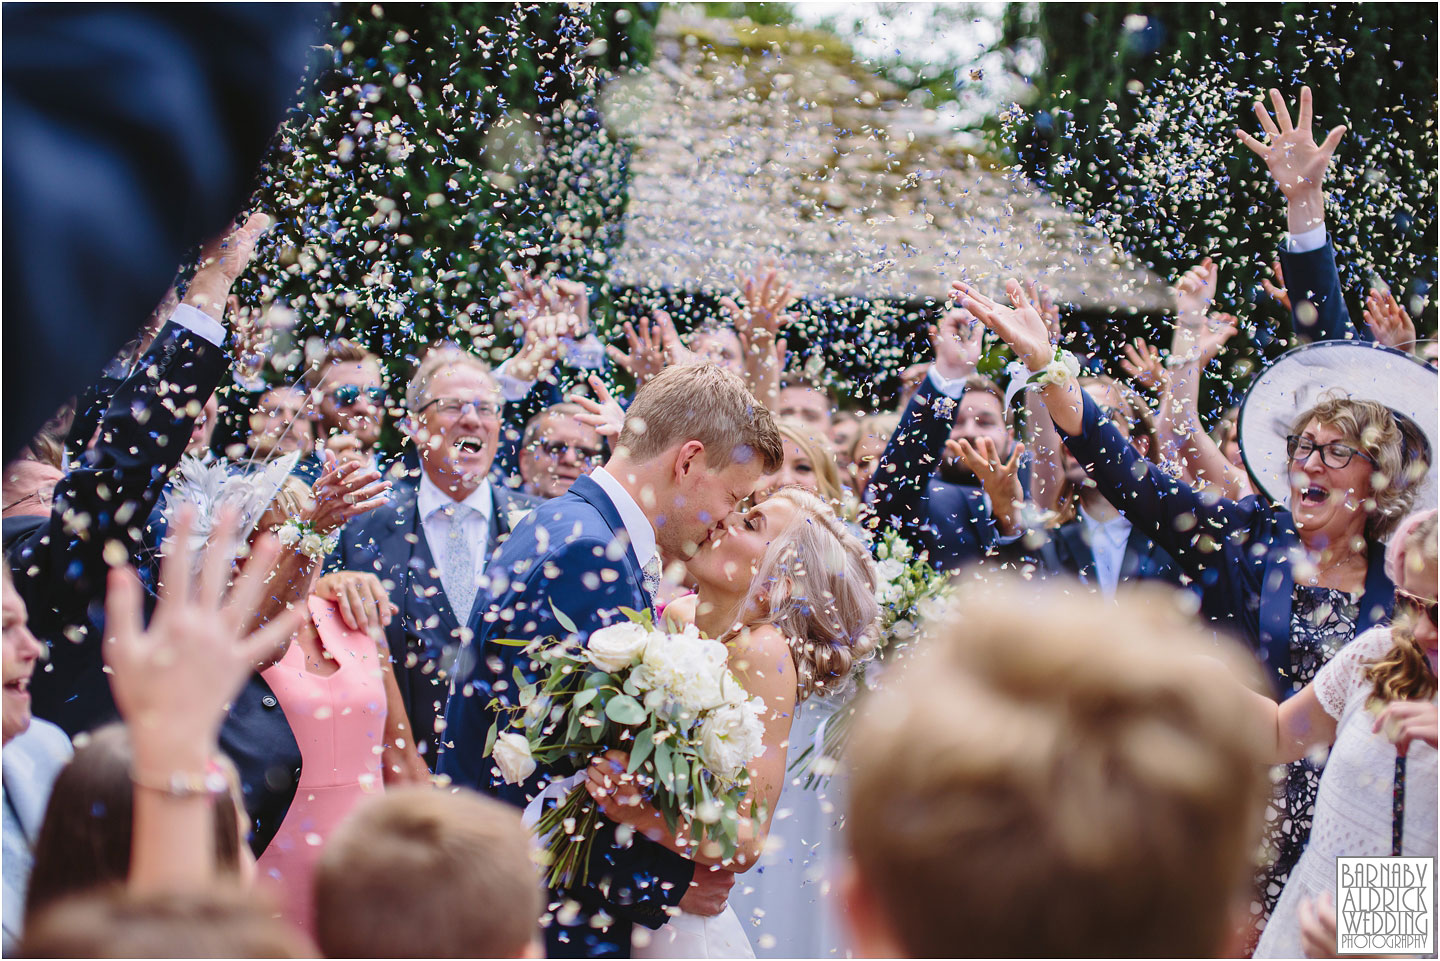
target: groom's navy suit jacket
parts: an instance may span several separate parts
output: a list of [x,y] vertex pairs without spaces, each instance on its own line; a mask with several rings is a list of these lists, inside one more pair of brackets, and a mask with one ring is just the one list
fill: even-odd
[[[435,721],[443,715],[449,679],[443,668],[458,647],[461,625],[471,612],[456,613],[445,591],[417,509],[418,478],[398,479],[386,504],[347,523],[338,550],[327,562],[327,569],[376,573],[399,611],[385,631],[398,685],[419,750],[431,769],[435,768]],[[492,483],[493,502],[488,541],[490,551],[511,532],[511,517],[540,503],[537,499]],[[482,607],[487,596],[483,589],[476,593],[475,607]]]
[[[643,574],[615,505],[594,479],[579,477],[567,494],[542,504],[518,525],[487,567],[490,603],[478,603],[469,625],[474,634],[462,647],[455,668],[438,771],[454,781],[523,807],[551,776],[564,776],[569,770],[540,770],[522,785],[505,785],[482,752],[496,714],[488,705],[494,696],[507,700],[515,696],[513,669],[533,679],[532,664],[520,648],[492,643],[498,639],[529,639],[567,636],[554,613],[558,610],[572,621],[581,639],[600,627],[622,620],[621,606],[643,611],[652,605],[643,587]],[[655,928],[669,920],[663,908],[678,904],[692,880],[695,863],[638,835],[625,847],[616,846],[613,823],[602,819],[589,865],[590,886],[563,893],[581,904],[580,916],[569,926],[555,922],[546,930],[549,957],[628,956],[632,922]],[[617,920],[606,932],[597,931],[589,922],[601,910]]]

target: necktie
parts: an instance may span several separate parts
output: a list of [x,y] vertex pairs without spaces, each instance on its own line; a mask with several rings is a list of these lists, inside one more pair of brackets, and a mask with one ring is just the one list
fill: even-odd
[[662,574],[661,562],[658,553],[651,556],[643,568],[643,584],[645,591],[649,594],[653,605],[661,580]]
[[467,623],[477,590],[473,547],[464,532],[464,523],[474,510],[464,503],[450,503],[441,509],[450,522],[445,541],[445,558],[441,571],[442,584],[458,621],[462,625]]

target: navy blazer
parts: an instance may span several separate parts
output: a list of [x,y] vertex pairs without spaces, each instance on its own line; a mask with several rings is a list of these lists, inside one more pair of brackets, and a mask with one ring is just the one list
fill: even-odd
[[[1280,255],[1286,286],[1292,304],[1292,319],[1295,332],[1303,341],[1326,340],[1374,340],[1367,327],[1357,327],[1350,316],[1344,300],[1334,249],[1328,241],[1318,250],[1293,254],[1282,248]],[[1302,308],[1302,304],[1308,304],[1312,310]]]
[[[643,573],[616,508],[600,485],[584,475],[562,496],[541,504],[519,525],[489,563],[489,603],[478,605],[469,623],[473,635],[462,644],[446,714],[446,740],[441,749],[439,771],[456,782],[522,806],[552,777],[570,774],[574,766],[540,770],[522,785],[505,785],[493,771],[491,759],[480,756],[495,715],[489,700],[513,695],[512,671],[518,667],[527,678],[535,678],[531,663],[518,647],[490,644],[491,640],[567,637],[554,614],[557,609],[573,621],[579,638],[623,618],[620,607],[648,610],[652,602],[643,588]],[[581,904],[580,917],[567,926],[554,922],[546,932],[550,957],[616,954],[628,957],[631,923],[657,928],[669,918],[663,909],[678,904],[692,880],[695,863],[639,835],[626,848],[616,845],[613,823],[603,819],[591,855],[589,888],[564,892]],[[605,932],[597,931],[589,922],[601,910],[618,920]]]
[[[1096,561],[1088,529],[1082,519],[1077,518],[1054,529],[1029,532],[1017,542],[1025,559],[1038,564],[1047,575],[1068,574],[1087,584],[1095,585]],[[1132,524],[1118,575],[1120,584],[1144,580],[1165,582],[1180,587],[1185,586],[1184,574],[1179,564],[1162,548],[1146,536],[1140,528]]]
[[[1000,534],[980,488],[950,483],[935,476],[954,422],[954,402],[935,387],[928,375],[911,399],[874,472],[868,488],[875,512],[885,526],[896,529],[917,549],[927,550],[930,563],[940,570],[953,570],[984,556],[999,545]],[[1022,470],[1022,484],[1028,487],[1028,468]]]
[[[417,508],[419,481],[412,476],[397,479],[386,504],[349,522],[343,530],[337,552],[327,562],[327,569],[372,572],[378,575],[399,611],[385,631],[395,669],[396,679],[419,751],[433,771],[435,764],[435,729],[449,691],[447,669],[459,647],[462,623],[446,595]],[[494,509],[490,519],[489,544],[492,551],[511,531],[513,519],[539,505],[540,500],[491,482]],[[482,589],[475,594],[477,607],[486,596]]]
[[[1106,498],[1126,515],[1133,525],[1167,551],[1200,587],[1203,613],[1232,630],[1256,652],[1280,695],[1290,694],[1290,625],[1294,588],[1292,556],[1301,546],[1290,512],[1253,495],[1237,501],[1203,495],[1143,459],[1086,395],[1081,433],[1061,436]],[[1394,586],[1384,572],[1384,545],[1372,541],[1367,546],[1368,572],[1360,604],[1355,636],[1391,618]]]
[[[6,546],[17,588],[26,603],[34,634],[48,642],[50,660],[31,680],[35,715],[55,722],[72,737],[117,719],[117,713],[102,656],[104,579],[109,566],[101,555],[105,544],[114,539],[124,546],[132,564],[140,565],[145,550],[136,519],[150,517],[171,472],[184,452],[198,407],[214,391],[226,367],[224,351],[180,324],[166,323],[126,380],[116,385],[101,420],[99,439],[57,487],[55,507],[48,521],[34,526]],[[258,856],[277,830],[292,799],[300,767],[300,751],[276,698],[259,674],[252,674],[221,727],[220,746],[237,765],[247,810],[253,824],[252,847]],[[66,531],[63,516],[67,508],[90,519],[84,537]],[[146,595],[147,617],[155,599]]]

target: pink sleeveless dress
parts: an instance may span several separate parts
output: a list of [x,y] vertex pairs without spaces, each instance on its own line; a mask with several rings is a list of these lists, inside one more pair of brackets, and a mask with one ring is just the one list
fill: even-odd
[[302,753],[302,772],[295,796],[276,835],[256,863],[260,882],[280,905],[283,916],[308,933],[313,930],[311,887],[315,866],[327,838],[361,798],[384,789],[380,751],[384,742],[386,703],[380,654],[376,641],[362,631],[350,631],[339,618],[335,604],[312,596],[307,602],[324,650],[331,653],[340,667],[326,677],[306,671],[304,650],[293,642],[281,660],[262,673],[284,711]]

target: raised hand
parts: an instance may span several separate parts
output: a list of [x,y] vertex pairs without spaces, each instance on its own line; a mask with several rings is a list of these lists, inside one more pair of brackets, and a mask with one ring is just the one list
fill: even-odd
[[993,515],[1002,534],[1009,536],[1018,530],[1020,509],[1024,501],[1023,489],[1019,479],[1019,468],[1025,445],[1017,443],[1009,459],[1002,460],[992,440],[981,436],[974,447],[965,438],[946,440],[946,452],[953,457],[959,457],[981,482],[983,489],[990,499]]
[[1361,314],[1376,340],[1383,345],[1409,353],[1414,351],[1416,341],[1416,328],[1408,313],[1397,301],[1389,289],[1370,288]]
[[1238,332],[1239,319],[1232,314],[1216,312],[1211,314],[1203,325],[1194,333],[1197,362],[1202,368],[1206,366],[1219,355],[1225,343]]
[[1262,287],[1266,294],[1279,303],[1286,311],[1290,311],[1292,307],[1280,261],[1276,260],[1272,264],[1271,269],[1275,279],[1274,283],[1268,278],[1261,278]]
[[1005,284],[1011,307],[1000,305],[964,282],[955,282],[951,289],[960,299],[960,305],[1009,345],[1019,359],[1033,372],[1043,370],[1055,358],[1048,325],[1019,283],[1012,278]]
[[321,576],[312,592],[319,598],[336,602],[343,623],[351,630],[361,630],[373,635],[389,625],[398,609],[391,601],[378,577],[373,572],[339,571]]
[[183,302],[202,310],[223,323],[226,303],[232,284],[246,268],[253,256],[256,243],[270,223],[268,215],[258,212],[250,215],[243,225],[205,247],[195,274],[188,288]]
[[948,380],[960,379],[974,373],[983,353],[983,327],[972,314],[961,308],[954,308],[946,311],[937,324],[928,327],[928,335],[935,354],[934,366],[939,376]]
[[1133,344],[1126,344],[1123,349],[1124,355],[1118,363],[1127,376],[1142,386],[1154,392],[1163,392],[1169,388],[1169,373],[1165,366],[1164,357],[1158,349],[1149,345],[1144,338],[1136,338]]
[[363,460],[347,459],[342,463],[332,449],[324,451],[324,470],[313,486],[314,503],[306,519],[322,537],[339,528],[350,519],[382,505],[391,486],[390,482],[382,479],[380,473]]
[[784,311],[795,299],[792,286],[774,265],[770,264],[742,282],[743,309],[731,297],[721,297],[720,304],[729,313],[734,329],[739,333],[755,330],[768,331],[772,338],[793,318]]
[[1319,190],[1334,152],[1346,129],[1344,125],[1334,127],[1322,143],[1317,144],[1312,133],[1312,96],[1309,86],[1304,86],[1300,94],[1299,113],[1293,126],[1283,97],[1276,88],[1269,91],[1275,114],[1273,121],[1262,102],[1256,101],[1255,112],[1269,142],[1262,143],[1243,130],[1237,129],[1237,137],[1266,163],[1272,177],[1288,199],[1294,199],[1305,192]]
[[628,321],[623,324],[629,350],[624,352],[614,345],[606,346],[607,353],[615,364],[629,372],[636,381],[637,388],[670,364],[694,363],[696,357],[681,343],[670,316],[664,310],[654,310],[654,324],[648,324],[642,320],[638,326]]
[[613,438],[619,436],[624,423],[624,412],[619,403],[613,399],[603,381],[598,375],[592,374],[586,380],[595,395],[594,399],[578,394],[569,394],[566,399],[584,408],[584,413],[577,415],[577,420],[594,428],[603,436]]
[[168,784],[172,773],[201,771],[212,754],[229,705],[257,663],[272,659],[299,626],[300,611],[283,612],[258,631],[247,632],[266,590],[265,581],[279,554],[274,537],[259,537],[227,598],[224,592],[239,542],[235,512],[226,511],[206,552],[198,583],[193,583],[186,547],[193,524],[193,510],[183,510],[163,550],[159,596],[148,628],[142,623],[143,593],[138,579],[130,567],[111,569],[108,582],[104,655],[117,708],[133,733],[136,778],[143,783]]
[[1410,745],[1417,741],[1427,744],[1433,748],[1437,746],[1437,729],[1440,725],[1440,711],[1433,700],[1420,701],[1407,700],[1390,702],[1379,712],[1372,729],[1373,733],[1383,733],[1396,747],[1398,754],[1405,755]]
[[1188,326],[1195,326],[1214,302],[1218,285],[1219,268],[1212,258],[1207,257],[1199,264],[1186,271],[1172,289],[1180,322]]

